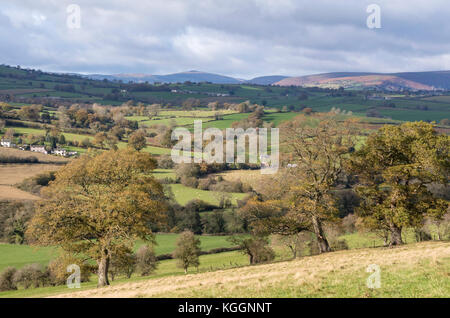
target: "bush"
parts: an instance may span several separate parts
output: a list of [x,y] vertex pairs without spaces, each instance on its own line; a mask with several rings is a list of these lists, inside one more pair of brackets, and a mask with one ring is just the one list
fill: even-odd
[[198,183],[198,189],[205,190],[209,190],[213,184],[214,185],[216,183],[215,179],[212,177],[207,177],[209,178],[204,178],[199,180]]
[[140,247],[136,254],[136,269],[140,272],[141,276],[147,276],[149,275],[156,270],[157,266],[157,258],[154,251],[152,246],[146,245]]
[[55,180],[55,172],[45,172],[43,173],[38,175],[30,178],[25,179],[23,182],[18,185],[18,188],[24,191],[32,193],[36,195],[40,195],[40,190],[41,192],[42,187],[48,186],[48,185],[51,181]]
[[80,268],[80,275],[81,273],[80,282],[88,282],[90,278],[91,274],[94,270],[94,266],[92,266],[73,256],[65,254],[51,261],[48,266],[49,276],[51,285],[62,285],[66,284],[68,278],[72,273],[67,271],[68,266],[74,264],[78,265]]
[[113,281],[117,275],[122,274],[128,278],[132,278],[131,277],[134,272],[136,268],[136,255],[128,250],[122,250],[113,254],[111,259],[109,267],[109,272]]
[[158,168],[163,169],[173,169],[175,164],[174,163],[171,157],[172,156],[167,155],[163,155],[158,159],[157,164],[158,162]]
[[224,214],[223,211],[215,211],[211,213],[207,213],[202,217],[203,231],[205,233],[212,234],[225,233],[226,231],[226,222],[224,218]]
[[21,286],[26,289],[27,289],[33,286],[34,288],[43,287],[49,285],[50,279],[47,271],[43,271],[41,264],[30,264],[15,272],[13,277],[13,281],[16,286]]
[[39,161],[35,156],[23,157],[12,156],[4,155],[0,155],[0,163],[38,163]]
[[342,219],[342,227],[346,234],[347,233],[355,233],[357,230],[356,226],[357,216],[354,214],[350,214],[348,215]]
[[331,239],[329,243],[331,248],[334,251],[344,250],[348,250],[349,248],[348,244],[347,244],[346,240],[340,239],[333,239],[332,241]]
[[25,232],[27,228],[28,223],[30,219],[34,213],[34,206],[33,202],[12,202],[2,201],[0,204],[0,239],[11,244],[22,244],[26,243]]
[[181,184],[185,185],[185,186],[193,188],[197,188],[199,183],[198,179],[194,177],[182,176],[180,180]]
[[14,280],[14,277],[17,271],[17,269],[13,267],[7,267],[0,275],[0,291],[4,291],[17,290],[17,287]]
[[210,187],[211,192],[212,191],[222,192],[237,193],[242,193],[243,191],[243,186],[241,182],[239,181],[222,181],[215,184]]
[[232,237],[231,242],[238,245],[242,249],[243,253],[247,254],[249,256],[249,260],[251,265],[255,264],[264,263],[272,261],[275,257],[275,253],[273,249],[269,246],[269,242],[267,238],[254,236],[249,238],[244,238]]

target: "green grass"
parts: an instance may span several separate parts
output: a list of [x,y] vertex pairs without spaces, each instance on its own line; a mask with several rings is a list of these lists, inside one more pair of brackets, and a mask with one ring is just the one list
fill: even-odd
[[174,179],[176,178],[176,175],[173,169],[155,169],[154,171],[153,169],[153,174],[156,179],[163,179],[167,178]]
[[[200,265],[198,269],[198,272],[204,272],[230,268],[248,265],[248,257],[239,252],[226,252],[217,254],[205,255],[200,256]],[[177,267],[176,260],[170,259],[172,260],[165,260],[160,262],[156,271],[149,276],[143,277],[135,274],[129,279],[120,277],[114,281],[110,281],[112,286],[122,283],[141,281],[151,278],[157,278],[171,276],[179,276],[184,275],[184,270]],[[25,290],[26,289],[20,289],[16,291],[4,292],[0,292],[0,298],[13,298],[36,297],[44,297],[74,291],[67,288],[67,286],[57,286],[55,287],[33,288]],[[82,290],[93,289],[96,287],[96,275],[92,275],[90,282],[82,283],[80,289],[76,289],[76,291]],[[198,273],[196,268],[190,268],[187,273]]]
[[[223,116],[222,120],[211,121],[205,122],[205,120],[202,124],[202,128],[204,129],[211,128],[217,128],[222,130],[231,127],[233,122],[239,121],[248,117],[250,113],[237,113],[239,114],[235,114]],[[189,130],[193,130],[193,125],[192,125],[188,127],[191,129]]]
[[[190,201],[194,199],[198,199],[209,203],[215,205],[219,205],[220,197],[222,193],[218,192],[201,190],[188,187],[181,184],[172,184],[170,186],[171,190],[174,195],[176,201],[181,205],[185,205]],[[235,204],[237,200],[241,200],[249,194],[243,193],[228,193],[231,197],[232,203]]]
[[[5,268],[9,266],[20,268],[26,265],[34,263],[38,263],[44,266],[48,265],[49,261],[55,258],[59,255],[58,249],[54,247],[35,247],[27,245],[5,244],[0,244],[0,255],[2,256],[0,260],[0,272]],[[155,247],[155,251],[157,255],[172,253],[174,251],[178,234],[156,234],[156,240],[157,244]],[[229,236],[198,236],[201,242],[201,248],[205,251],[222,247],[230,247],[233,245],[227,240]],[[135,250],[145,243],[142,241],[138,241],[135,245]]]
[[293,112],[287,112],[285,113],[271,113],[264,115],[263,120],[263,121],[268,122],[274,123],[275,126],[277,126],[282,123],[282,122],[287,121],[299,115],[299,113]]
[[[171,149],[159,147],[151,146],[147,146],[141,151],[147,152],[154,155],[162,155],[166,154],[170,155],[171,153]],[[117,145],[119,149],[123,149],[127,147],[128,144],[125,142],[119,142]]]
[[20,268],[28,264],[34,263],[38,263],[43,265],[47,265],[50,260],[58,256],[58,252],[56,248],[50,247],[43,247],[37,248],[26,245],[4,244],[0,244],[0,271],[9,266]]
[[173,111],[163,111],[159,112],[159,116],[167,116],[186,117],[201,118],[212,117],[217,113],[222,113],[220,114],[226,115],[236,113],[236,111],[230,110],[219,110],[215,111],[209,110],[197,110],[185,111],[179,110],[175,110]]

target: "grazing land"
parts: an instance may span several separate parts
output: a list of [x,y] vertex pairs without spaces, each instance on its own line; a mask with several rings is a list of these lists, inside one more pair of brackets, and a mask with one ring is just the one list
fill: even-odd
[[[306,257],[293,261],[255,266],[182,276],[157,278],[139,282],[124,283],[101,289],[95,289],[60,295],[64,297],[230,297],[234,298],[245,297],[259,298],[264,297],[342,297],[374,298],[379,297],[448,297],[450,293],[450,285],[447,280],[450,273],[450,244],[432,242],[413,244],[392,249],[388,248],[364,249],[336,252],[323,255]],[[366,285],[367,278],[370,274],[365,271],[370,264],[377,264],[381,270],[381,289],[368,289]]]

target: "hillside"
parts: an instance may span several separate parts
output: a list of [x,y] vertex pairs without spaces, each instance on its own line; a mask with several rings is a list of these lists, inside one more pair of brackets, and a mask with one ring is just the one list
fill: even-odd
[[183,83],[187,81],[198,83],[201,82],[210,82],[216,84],[238,84],[243,82],[239,80],[231,77],[215,74],[197,71],[193,70],[194,71],[190,71],[164,75],[136,74],[124,74],[104,75],[96,74],[88,75],[87,77],[92,79],[101,80],[105,79],[112,80],[121,80],[124,82],[128,82],[132,81],[137,82],[146,82],[153,83],[157,82],[164,83]]
[[329,73],[286,78],[273,84],[273,85],[286,86],[320,87],[323,88],[336,88],[343,87],[347,89],[379,88],[393,91],[405,89],[414,90],[450,89],[450,71],[441,71],[439,72],[422,72],[400,73],[387,74],[375,73]]
[[[396,248],[383,248],[342,251],[302,258],[292,261],[256,266],[251,266],[200,274],[167,277],[131,283],[118,284],[107,288],[89,290],[61,295],[61,297],[450,297],[450,286],[447,281],[450,274],[450,242],[429,242],[407,245]],[[381,289],[367,289],[366,284],[367,277],[372,274],[366,272],[367,267],[373,263],[381,267]]]

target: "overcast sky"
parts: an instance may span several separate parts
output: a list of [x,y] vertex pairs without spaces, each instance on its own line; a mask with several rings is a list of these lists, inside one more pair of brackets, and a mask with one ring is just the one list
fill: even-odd
[[[288,75],[292,76],[337,71],[360,71],[383,72],[443,70],[450,70],[450,4],[448,0],[368,0],[317,0],[313,1],[293,0],[113,0],[102,1],[94,0],[0,0],[0,63],[41,69],[47,71],[114,74],[119,73],[135,73],[164,74],[190,70],[199,70],[243,78],[265,75]],[[381,7],[381,29],[369,29],[365,23],[369,14],[365,9],[374,2]],[[69,28],[67,8],[69,4],[78,4],[81,10],[81,28]]]

